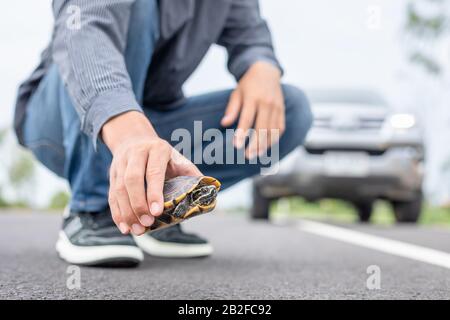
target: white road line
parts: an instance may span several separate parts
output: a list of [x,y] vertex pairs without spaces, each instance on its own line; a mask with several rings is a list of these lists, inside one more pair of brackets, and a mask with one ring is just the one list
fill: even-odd
[[450,269],[450,254],[445,252],[420,246],[367,234],[361,232],[317,222],[301,220],[297,226],[300,230],[317,235],[333,239],[363,247],[402,257],[411,259]]

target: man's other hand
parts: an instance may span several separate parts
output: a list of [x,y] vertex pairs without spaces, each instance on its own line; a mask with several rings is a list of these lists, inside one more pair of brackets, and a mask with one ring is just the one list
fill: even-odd
[[138,236],[145,232],[145,228],[152,225],[155,218],[163,212],[164,201],[163,196],[163,187],[165,179],[182,175],[195,176],[202,175],[196,166],[171,147],[169,143],[159,138],[147,118],[139,112],[131,111],[113,118],[104,125],[101,133],[103,139],[113,154],[113,159],[110,170],[109,204],[114,221],[124,235],[130,232]]
[[250,141],[246,150],[246,157],[251,158],[260,155],[274,143],[278,141],[279,138],[285,129],[285,111],[284,100],[280,81],[281,73],[279,69],[271,64],[266,62],[255,62],[248,70],[240,80],[236,88],[231,95],[223,118],[221,122],[223,126],[227,127],[234,123],[239,116],[239,121],[234,139],[234,143],[237,148],[242,148],[250,129],[254,127],[256,133],[251,136]]

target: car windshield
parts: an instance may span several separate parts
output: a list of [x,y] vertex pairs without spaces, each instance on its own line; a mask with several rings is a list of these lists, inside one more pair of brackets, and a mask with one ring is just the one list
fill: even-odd
[[362,90],[312,90],[307,92],[308,97],[312,103],[317,104],[341,104],[370,105],[376,105],[385,106],[386,102],[381,95],[377,93],[372,91]]

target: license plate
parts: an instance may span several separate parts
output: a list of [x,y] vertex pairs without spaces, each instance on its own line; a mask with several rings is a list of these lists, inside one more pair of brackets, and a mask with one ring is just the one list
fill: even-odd
[[369,157],[366,153],[358,152],[330,152],[325,154],[324,164],[325,166],[325,173],[329,176],[339,176],[343,177],[347,176],[354,177],[363,177],[368,175],[369,171]]

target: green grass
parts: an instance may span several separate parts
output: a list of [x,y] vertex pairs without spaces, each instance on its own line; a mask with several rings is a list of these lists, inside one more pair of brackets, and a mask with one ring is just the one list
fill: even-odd
[[69,202],[70,200],[70,195],[63,191],[61,191],[54,194],[51,199],[48,208],[51,210],[59,210],[64,209]]
[[[275,215],[286,215],[305,218],[309,218],[319,220],[329,220],[339,222],[353,222],[358,221],[356,212],[352,205],[344,201],[327,199],[316,202],[307,202],[300,198],[291,198],[289,199],[284,199],[274,203],[271,208],[271,213]],[[423,225],[437,225],[450,227],[450,209],[440,208],[424,205],[423,211],[419,223]],[[374,212],[372,216],[372,223],[380,225],[390,225],[396,222],[390,205],[384,201],[377,201],[375,205]]]

